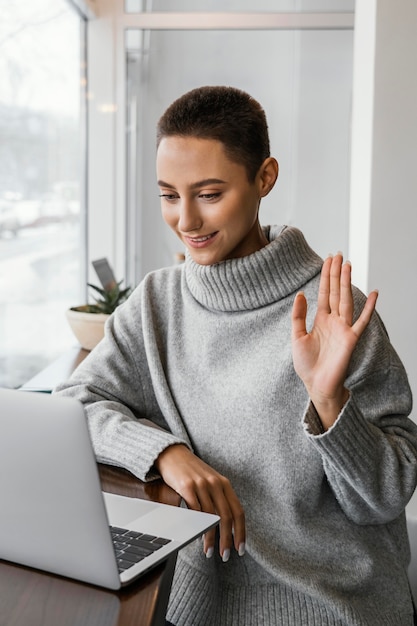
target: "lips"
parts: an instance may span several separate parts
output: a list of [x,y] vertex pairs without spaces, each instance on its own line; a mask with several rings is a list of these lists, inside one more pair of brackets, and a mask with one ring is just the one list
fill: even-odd
[[207,236],[196,238],[190,238],[193,242],[197,242],[197,243],[205,241],[209,239],[213,235],[207,235]]
[[218,233],[218,231],[215,232],[208,235],[206,235],[198,237],[192,237],[186,236],[185,239],[186,241],[191,247],[196,248],[201,248],[211,244],[211,243]]

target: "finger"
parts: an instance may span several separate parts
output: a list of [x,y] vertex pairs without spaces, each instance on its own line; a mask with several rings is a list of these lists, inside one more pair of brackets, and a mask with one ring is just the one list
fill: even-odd
[[352,327],[352,329],[359,339],[369,322],[375,309],[378,296],[379,295],[377,290],[373,290],[369,295],[366,302],[364,307],[359,317]]
[[[209,500],[202,495],[198,496],[197,491],[189,487],[184,490],[180,494],[189,509],[210,513],[215,513],[214,505],[207,504]],[[203,549],[207,558],[211,558],[214,554],[215,538],[215,529],[211,529],[204,534],[203,539],[204,546]],[[204,500],[206,504],[203,504]]]
[[240,556],[244,556],[246,549],[246,527],[245,516],[243,508],[240,513],[234,517],[234,546],[239,555]]
[[[223,543],[220,547],[220,553],[223,557],[223,552],[227,549],[230,555],[230,550],[232,543],[232,523],[229,528],[225,525],[225,519],[231,518],[230,508],[223,494],[223,488],[216,485],[212,487],[213,491],[211,494],[209,484],[205,484],[200,486],[197,494],[200,505],[200,510],[212,514],[217,514],[221,517],[219,526],[221,534],[225,535]],[[215,528],[204,534],[204,551],[207,558],[211,558],[214,552],[215,540]]]
[[210,495],[213,503],[215,512],[220,516],[219,533],[220,531],[219,551],[222,558],[225,562],[229,559],[231,550],[233,545],[239,553],[244,553],[245,547],[245,519],[243,509],[238,498],[235,493],[228,480],[223,477],[221,483],[221,489],[219,489],[217,484]]
[[205,511],[202,505],[196,488],[193,480],[189,480],[189,484],[185,484],[179,488],[176,489],[177,493],[181,496],[188,508],[197,511],[201,511],[208,512],[210,511]]
[[[215,543],[216,529],[214,528],[206,532],[203,537],[203,549],[205,554],[207,558],[211,558],[214,553]],[[214,514],[215,510],[214,505],[203,505],[202,503],[200,510],[205,512]]]
[[330,311],[339,314],[340,312],[340,299],[341,295],[340,291],[341,285],[341,270],[343,262],[343,257],[341,253],[338,253],[333,257],[330,269],[329,303]]
[[293,304],[292,315],[292,337],[294,341],[306,335],[307,332],[306,327],[307,301],[303,292],[299,292],[296,296]]
[[332,262],[333,257],[329,255],[324,262],[322,267],[319,286],[317,305],[318,312],[330,313],[329,301],[330,285],[330,270]]
[[204,552],[207,558],[211,558],[213,556],[215,547],[215,533],[216,533],[215,529],[211,529],[204,534]]
[[241,556],[244,555],[246,543],[246,529],[245,514],[240,502],[233,489],[230,487],[226,494],[231,510],[233,522],[233,543],[236,550]]
[[[228,502],[224,494],[223,487],[217,484],[212,486],[213,491],[211,493],[209,484],[197,481],[193,485],[193,489],[189,489],[184,493],[183,497],[188,507],[196,510],[219,515],[220,519],[219,527],[220,535],[219,549],[220,555],[225,562],[229,559],[231,548],[233,544],[233,515]],[[211,530],[206,533],[204,539],[204,551],[208,559],[214,554],[215,538],[215,531]]]
[[230,556],[231,549],[233,545],[233,538],[234,516],[229,502],[224,496],[221,498],[217,498],[215,504],[217,513],[220,517],[219,530],[220,537],[219,542],[219,552],[224,562],[227,562]]
[[351,265],[348,260],[341,268],[340,287],[340,307],[339,305],[340,316],[350,325],[352,324],[353,314],[353,301],[351,279]]
[[[220,555],[225,562],[229,559],[231,549],[233,545],[233,514],[228,501],[225,495],[223,486],[218,476],[215,475],[203,478],[202,477],[194,478],[190,486],[184,490],[182,496],[187,505],[191,509],[213,514],[220,515],[220,521],[219,526],[220,536],[219,549]],[[204,551],[208,559],[214,554],[215,540],[215,528],[204,535]]]

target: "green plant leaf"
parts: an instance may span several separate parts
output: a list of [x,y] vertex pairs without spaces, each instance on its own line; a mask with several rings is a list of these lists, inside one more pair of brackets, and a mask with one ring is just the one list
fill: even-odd
[[89,287],[96,292],[93,296],[95,304],[88,305],[90,313],[102,313],[109,314],[113,313],[116,308],[126,300],[132,291],[130,287],[121,289],[121,285],[123,281],[119,281],[115,286],[110,289],[105,289],[87,282],[88,287]]

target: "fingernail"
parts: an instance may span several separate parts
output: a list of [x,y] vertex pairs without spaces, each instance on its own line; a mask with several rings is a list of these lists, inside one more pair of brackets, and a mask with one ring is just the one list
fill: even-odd
[[246,548],[245,543],[243,542],[239,544],[238,551],[238,555],[241,556],[239,557],[244,556]]
[[212,558],[212,557],[214,553],[214,549],[213,547],[209,547],[207,550],[206,554],[206,558],[208,559]]
[[229,559],[230,557],[230,549],[225,549],[223,553],[222,559],[225,564]]

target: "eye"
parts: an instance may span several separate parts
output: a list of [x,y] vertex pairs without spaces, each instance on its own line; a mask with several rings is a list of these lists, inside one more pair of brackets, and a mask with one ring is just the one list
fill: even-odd
[[214,201],[218,199],[221,195],[221,193],[219,192],[214,192],[212,193],[205,193],[199,194],[199,198],[200,198],[207,201]]
[[169,202],[171,202],[177,199],[178,199],[178,195],[174,194],[166,194],[162,193],[164,194],[159,194],[159,197],[164,199]]

